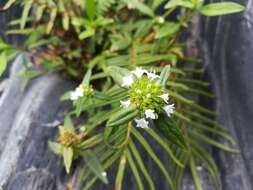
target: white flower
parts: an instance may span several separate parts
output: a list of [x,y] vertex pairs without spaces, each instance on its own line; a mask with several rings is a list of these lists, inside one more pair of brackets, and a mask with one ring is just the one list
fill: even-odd
[[75,92],[76,91],[70,93],[70,100],[74,101],[78,99],[79,98]]
[[106,172],[102,172],[101,174],[104,178],[105,176],[106,178],[107,174]]
[[144,128],[148,128],[148,126],[149,122],[144,118],[140,118],[142,119],[135,119],[135,121],[137,124],[136,128],[137,127]]
[[146,111],[145,109],[145,114],[146,118],[157,119],[158,117],[154,110],[148,109]]
[[84,126],[83,125],[80,129],[81,133],[82,132],[86,131],[86,127]]
[[122,81],[123,79],[122,87],[128,87],[132,85],[134,81],[134,80],[132,75],[130,75],[123,77]]
[[157,96],[163,99],[166,103],[168,103],[169,97],[169,95],[167,93],[159,96]]
[[136,75],[137,78],[139,78],[145,73],[147,73],[147,71],[139,67],[138,67],[133,71],[131,72]]
[[82,97],[84,94],[84,89],[80,86],[76,88],[75,93],[78,95],[76,96]]
[[156,73],[151,72],[147,72],[148,79],[149,77],[152,81],[153,80],[160,77],[161,76],[154,74]]
[[172,105],[167,105],[163,107],[163,108],[168,116],[169,117],[170,117],[172,113],[173,113],[175,108],[174,105],[175,104],[170,104]]
[[163,24],[165,21],[166,20],[162,17],[158,17],[158,23]]
[[129,107],[131,103],[130,100],[125,100],[127,101],[120,101],[121,105],[121,107],[126,108],[128,108]]
[[78,87],[74,90],[76,91],[71,92],[70,95],[70,99],[73,101],[77,100],[78,98],[83,96],[84,95],[84,91],[82,87]]

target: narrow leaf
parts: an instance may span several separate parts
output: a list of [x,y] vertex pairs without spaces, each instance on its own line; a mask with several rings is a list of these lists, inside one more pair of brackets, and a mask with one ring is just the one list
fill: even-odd
[[127,159],[131,169],[133,173],[137,183],[139,190],[144,190],[144,186],[140,176],[138,170],[136,166],[129,150],[127,148],[126,153]]
[[64,147],[63,150],[63,156],[65,168],[67,173],[71,172],[70,171],[71,166],[73,159],[73,149],[70,147]]
[[55,142],[49,141],[48,143],[49,147],[52,151],[52,152],[56,154],[61,155],[62,153],[63,148],[61,144]]
[[86,164],[95,175],[102,181],[107,184],[108,182],[107,178],[106,173],[103,168],[103,167],[100,162],[96,155],[91,151],[89,150],[85,150],[87,151],[82,152],[82,156],[84,159],[86,163]]
[[165,87],[168,79],[170,75],[170,67],[171,69],[170,65],[166,65],[163,69],[160,75],[160,81],[159,81],[162,86]]
[[2,52],[0,55],[0,77],[2,75],[5,70],[7,66],[7,59],[6,52]]
[[243,11],[245,9],[244,6],[241,5],[233,2],[221,2],[219,3],[212,3],[204,6],[199,9],[200,13],[206,16],[216,16],[229,14],[233,13],[237,13]]
[[115,183],[115,190],[121,190],[122,188],[122,184],[125,171],[126,162],[126,158],[125,154],[123,154],[120,159],[119,164],[118,170]]
[[93,20],[95,18],[96,14],[96,9],[95,0],[86,0],[86,13],[90,20]]

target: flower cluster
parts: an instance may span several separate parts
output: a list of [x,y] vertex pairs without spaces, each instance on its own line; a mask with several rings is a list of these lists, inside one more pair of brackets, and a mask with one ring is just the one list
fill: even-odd
[[79,143],[80,139],[78,135],[74,132],[62,126],[60,126],[59,129],[59,140],[60,144],[64,146],[65,147],[69,147],[74,145],[78,143]]
[[124,101],[120,101],[122,107],[127,108],[131,105],[135,107],[141,112],[142,118],[136,118],[135,121],[137,123],[137,127],[147,128],[149,123],[147,119],[153,119],[151,120],[158,119],[158,114],[164,111],[169,118],[174,110],[174,104],[169,104],[169,95],[159,84],[159,80],[160,76],[155,74],[155,72],[150,72],[141,68],[136,68],[130,75],[123,77],[122,87],[129,88],[129,99]]
[[79,131],[79,132],[74,131],[74,129],[71,129],[63,126],[59,126],[59,135],[58,139],[59,143],[65,147],[75,147],[86,135],[85,131],[85,127],[81,127]]
[[93,88],[88,85],[84,84],[82,84],[78,86],[75,90],[76,91],[71,92],[70,95],[70,99],[73,101],[75,101],[82,97],[90,97],[93,93],[94,89],[93,91]]

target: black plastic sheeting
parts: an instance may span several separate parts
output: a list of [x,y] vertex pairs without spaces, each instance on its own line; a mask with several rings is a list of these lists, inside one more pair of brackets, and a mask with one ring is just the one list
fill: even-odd
[[253,60],[253,4],[252,0],[247,1],[241,0],[236,2],[246,5],[246,9],[244,13],[220,17],[203,19],[202,28],[202,35],[203,53],[213,84],[214,90],[217,96],[216,103],[219,119],[229,130],[237,141],[240,150],[240,154],[226,154],[222,152],[217,152],[217,159],[221,177],[222,188],[228,190],[249,190],[253,189],[253,148],[252,150],[253,141]]

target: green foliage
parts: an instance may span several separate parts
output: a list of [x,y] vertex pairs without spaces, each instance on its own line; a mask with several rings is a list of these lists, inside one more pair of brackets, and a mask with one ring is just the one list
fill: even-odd
[[230,2],[223,2],[219,3],[215,3],[209,4],[204,6],[199,9],[200,13],[206,16],[213,16],[224,15],[233,13],[237,13],[243,11],[244,9],[244,7],[236,3]]
[[[214,16],[240,12],[244,9],[241,5],[229,2],[214,3],[205,5],[202,0],[150,0],[146,1],[134,0],[88,0],[84,1],[68,0],[27,0],[23,1],[9,0],[3,8],[6,9],[13,5],[21,5],[23,9],[21,18],[10,22],[10,25],[16,25],[21,28],[8,31],[7,35],[16,34],[26,35],[27,40],[21,47],[17,48],[0,40],[0,75],[5,71],[8,62],[20,54],[24,59],[25,72],[23,73],[25,84],[32,78],[38,76],[39,72],[57,72],[64,76],[79,82],[77,88],[63,95],[62,100],[71,100],[73,104],[73,110],[66,114],[64,125],[59,127],[59,137],[57,142],[49,142],[49,146],[55,154],[62,156],[66,172],[71,173],[71,167],[77,158],[84,159],[85,166],[77,166],[83,168],[82,185],[85,190],[90,189],[98,179],[105,183],[109,183],[105,173],[113,166],[118,166],[115,181],[115,189],[120,190],[124,188],[123,183],[127,166],[129,167],[139,189],[156,189],[152,176],[145,162],[141,150],[145,151],[152,160],[166,180],[171,189],[181,189],[181,184],[185,168],[189,167],[197,190],[203,189],[201,179],[196,168],[200,163],[210,175],[216,188],[219,189],[220,185],[217,166],[214,160],[205,147],[212,146],[228,152],[239,152],[231,146],[227,146],[217,141],[216,137],[222,138],[233,145],[234,141],[224,128],[212,119],[217,114],[193,101],[198,95],[213,98],[212,93],[202,90],[210,84],[193,77],[203,72],[199,59],[188,57],[184,52],[184,44],[178,39],[195,14],[199,13],[207,16]],[[155,148],[157,146],[161,147],[168,157],[169,163],[163,162]],[[25,52],[29,52],[33,58],[30,62],[24,58]],[[165,12],[158,15],[157,8],[163,6]],[[84,123],[77,119],[86,115],[88,120]],[[31,72],[29,62],[38,69]],[[175,19],[171,19],[173,14]]]

